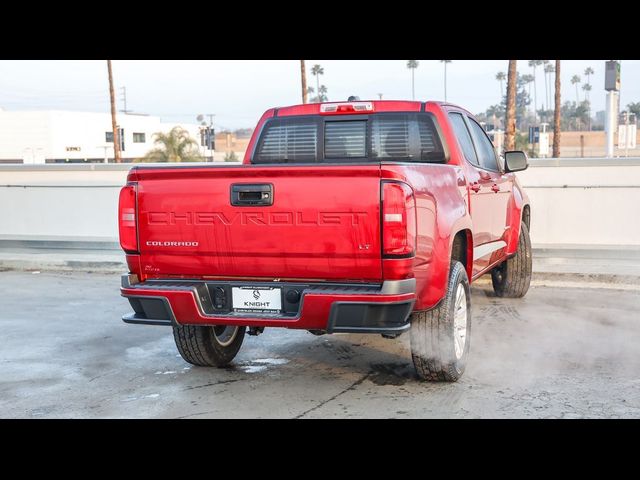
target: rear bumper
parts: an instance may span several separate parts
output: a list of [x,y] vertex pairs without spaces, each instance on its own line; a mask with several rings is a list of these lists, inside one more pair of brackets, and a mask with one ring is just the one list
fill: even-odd
[[[415,279],[387,281],[380,285],[351,285],[341,284],[300,286],[288,283],[277,283],[261,284],[289,288],[293,285],[300,290],[300,301],[296,309],[281,315],[227,312],[217,312],[212,302],[211,291],[212,282],[203,281],[165,281],[157,280],[138,283],[136,275],[122,275],[121,294],[131,302],[134,313],[123,316],[123,321],[128,323],[162,325],[236,325],[321,330],[330,332],[399,333],[409,328],[408,319],[415,301]],[[231,285],[247,285],[246,282],[226,282]],[[214,282],[218,287],[221,282]]]

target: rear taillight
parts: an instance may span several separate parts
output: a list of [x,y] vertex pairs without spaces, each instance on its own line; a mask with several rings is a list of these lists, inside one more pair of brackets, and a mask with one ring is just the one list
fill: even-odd
[[121,189],[119,197],[119,203],[118,216],[120,244],[123,250],[128,253],[137,253],[138,249],[137,230],[137,223],[136,219],[137,213],[137,204],[136,197],[137,183],[129,183]]
[[416,233],[416,211],[414,194],[409,185],[399,182],[382,182],[382,216],[383,250],[383,257],[409,257],[415,255]]

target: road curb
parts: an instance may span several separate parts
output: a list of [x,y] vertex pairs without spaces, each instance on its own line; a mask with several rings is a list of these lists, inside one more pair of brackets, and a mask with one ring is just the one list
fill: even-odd
[[0,270],[33,271],[76,271],[106,273],[121,273],[127,271],[128,268],[125,262],[103,261],[59,260],[44,260],[4,259],[0,259]]

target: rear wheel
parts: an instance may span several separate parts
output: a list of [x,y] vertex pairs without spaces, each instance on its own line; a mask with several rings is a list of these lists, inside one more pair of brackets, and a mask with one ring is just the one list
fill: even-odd
[[491,272],[493,288],[497,296],[502,297],[519,298],[524,296],[527,292],[529,288],[532,274],[532,258],[531,245],[528,228],[522,221],[517,251],[515,255],[493,269]]
[[227,365],[234,359],[242,344],[245,333],[246,327],[242,326],[208,326],[178,325],[173,327],[174,338],[178,351],[184,360],[194,365],[201,366],[213,366],[222,367]]
[[427,312],[418,312],[413,314],[411,320],[411,348],[413,362],[418,375],[422,380],[441,381],[457,381],[462,375],[465,369],[470,344],[471,316],[470,290],[466,271],[460,262],[454,261],[451,265],[447,290],[445,296],[437,307]]

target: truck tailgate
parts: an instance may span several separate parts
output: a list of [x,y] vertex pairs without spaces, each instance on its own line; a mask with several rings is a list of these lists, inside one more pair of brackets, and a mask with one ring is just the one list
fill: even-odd
[[[135,171],[138,184],[138,229],[141,267],[144,274],[157,277],[165,275],[318,280],[381,281],[382,273],[380,234],[380,165],[349,166],[255,166],[152,168],[140,168]],[[271,185],[272,205],[231,205],[232,185]]]

